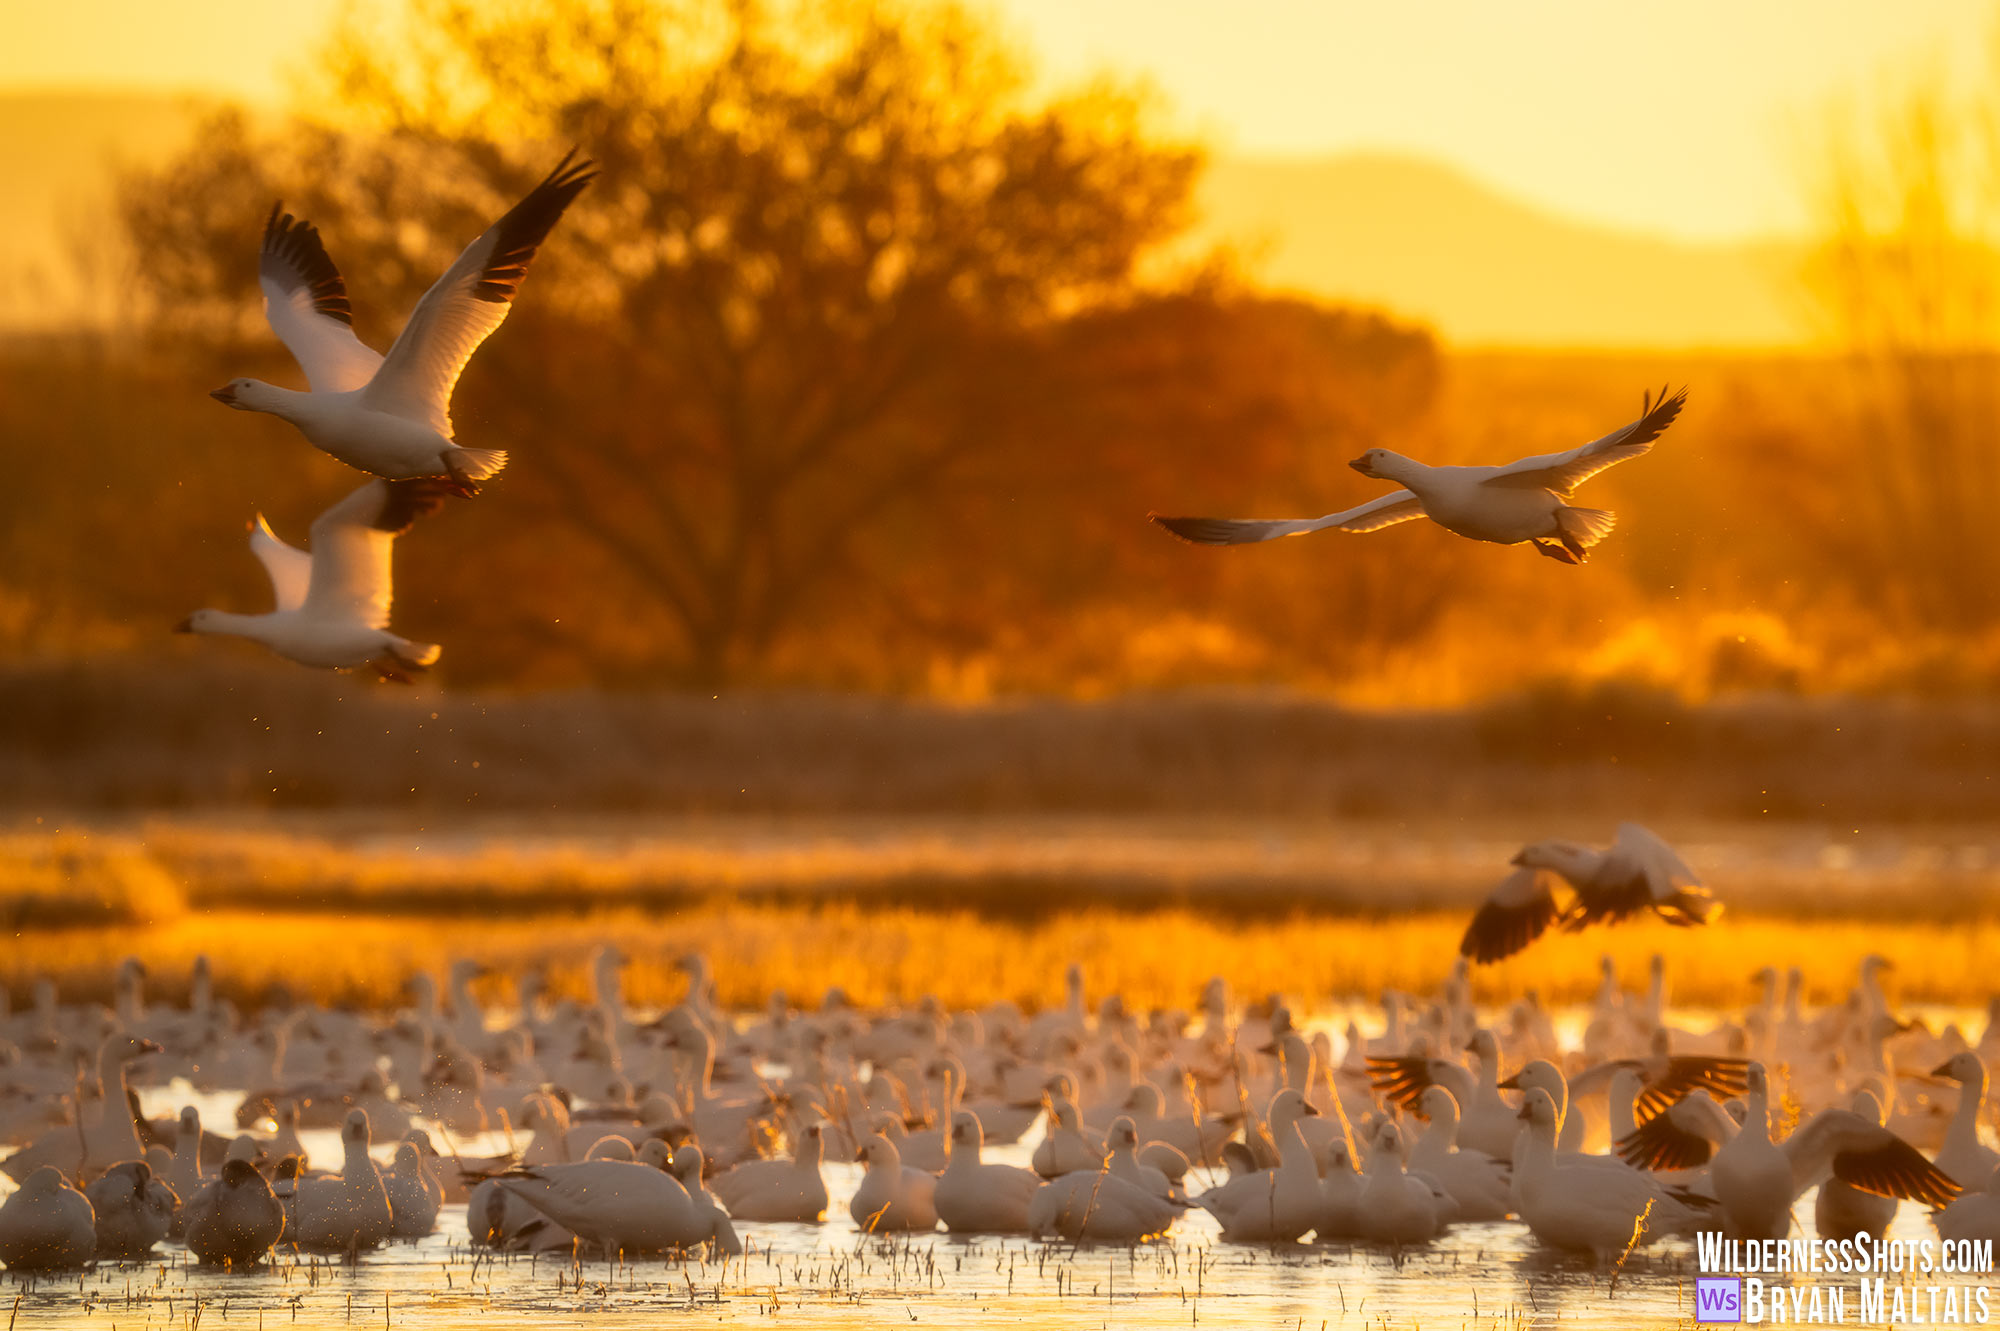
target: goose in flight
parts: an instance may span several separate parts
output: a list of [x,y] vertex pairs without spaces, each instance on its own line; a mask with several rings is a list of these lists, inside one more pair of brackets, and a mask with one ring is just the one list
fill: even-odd
[[238,636],[260,642],[279,655],[303,665],[341,670],[370,666],[384,679],[403,683],[435,662],[442,651],[437,645],[412,642],[387,630],[392,596],[392,554],[395,538],[444,503],[445,485],[433,479],[392,481],[370,480],[321,514],[311,526],[311,554],[281,542],[259,514],[251,526],[250,545],[271,579],[276,601],[275,610],[254,616],[212,609],[197,610],[177,626],[177,632]]
[[1364,533],[1423,517],[1462,537],[1501,544],[1531,543],[1539,553],[1568,564],[1585,563],[1588,550],[1612,531],[1616,515],[1606,510],[1570,506],[1564,502],[1579,484],[1614,464],[1644,454],[1677,417],[1686,400],[1686,388],[1670,395],[1664,389],[1657,400],[1647,395],[1640,418],[1599,439],[1566,452],[1532,456],[1501,466],[1431,466],[1386,449],[1372,448],[1348,465],[1368,477],[1401,483],[1404,488],[1352,508],[1313,519],[1249,520],[1148,515],[1182,540],[1205,545],[1247,544],[1326,530]]
[[504,321],[535,253],[567,208],[597,174],[571,151],[541,183],[469,245],[421,299],[385,358],[355,336],[346,286],[313,225],[273,207],[264,234],[258,275],[268,321],[305,373],[311,390],[303,393],[247,378],[235,379],[210,394],[233,409],[271,413],[296,425],[313,445],[356,468],[387,479],[445,477],[466,497],[507,463],[505,451],[457,447],[448,406],[458,378],[472,354]]
[[[1597,923],[1617,923],[1649,908],[1669,923],[1689,927],[1709,923],[1722,909],[1692,869],[1658,835],[1635,823],[1621,823],[1613,844],[1603,850],[1564,840],[1546,840],[1526,846],[1511,860],[1515,870],[1490,893],[1470,922],[1460,945],[1461,954],[1477,962],[1495,962],[1522,950],[1556,923],[1573,932]],[[1566,905],[1559,903],[1558,893],[1565,885],[1574,896]]]

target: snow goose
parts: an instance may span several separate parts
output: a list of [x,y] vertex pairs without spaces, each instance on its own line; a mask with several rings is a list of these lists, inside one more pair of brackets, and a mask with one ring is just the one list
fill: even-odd
[[[1155,1195],[1174,1199],[1177,1195],[1176,1183],[1165,1171],[1150,1163],[1142,1162],[1137,1153],[1139,1143],[1136,1129],[1130,1117],[1120,1116],[1107,1128],[1106,1143],[1107,1151],[1105,1167],[1113,1174]],[[1162,1143],[1148,1144],[1171,1150]]]
[[718,1253],[725,1255],[741,1255],[743,1246],[727,1212],[719,1201],[704,1185],[705,1156],[699,1145],[690,1141],[672,1151],[671,1157],[666,1156],[666,1144],[655,1137],[646,1141],[640,1152],[640,1162],[664,1166],[683,1186],[698,1215],[705,1216],[712,1228],[711,1238]]
[[1670,924],[1690,926],[1708,923],[1720,910],[1699,878],[1662,839],[1637,823],[1621,823],[1612,847],[1598,849],[1567,841],[1547,840],[1524,847],[1512,860],[1517,867],[1549,870],[1562,877],[1577,897],[1561,918],[1565,928],[1574,931],[1598,923],[1617,923],[1649,907]]
[[695,1203],[679,1180],[651,1165],[633,1162],[603,1160],[522,1170],[497,1177],[494,1183],[602,1252],[636,1254],[695,1247],[716,1235],[716,1217]]
[[30,1172],[44,1165],[54,1165],[66,1178],[88,1179],[114,1163],[144,1158],[131,1108],[126,1068],[135,1058],[161,1050],[157,1043],[117,1032],[104,1038],[97,1048],[95,1087],[79,1072],[79,1092],[73,1103],[73,1122],[51,1131],[0,1162],[0,1171],[23,1183]]
[[1723,1099],[1743,1095],[1748,1091],[1751,1066],[1745,1059],[1659,1053],[1647,1057],[1609,1060],[1579,1072],[1568,1080],[1572,1098],[1588,1096],[1603,1088],[1608,1088],[1619,1071],[1630,1070],[1639,1076],[1640,1084],[1633,1109],[1640,1122],[1655,1117],[1699,1088]]
[[1437,1084],[1424,1090],[1418,1108],[1429,1124],[1409,1151],[1408,1170],[1434,1179],[1456,1202],[1458,1220],[1481,1221],[1505,1219],[1512,1211],[1511,1167],[1505,1159],[1477,1149],[1457,1145],[1461,1132],[1458,1103],[1447,1088]]
[[856,1224],[866,1233],[873,1234],[907,1230],[920,1231],[934,1229],[939,1221],[934,1198],[939,1176],[903,1165],[895,1143],[878,1132],[862,1146],[862,1159],[867,1171],[850,1201],[849,1210]]
[[311,526],[311,554],[281,542],[259,514],[251,528],[250,544],[272,582],[277,608],[254,616],[211,609],[198,610],[177,625],[177,632],[243,637],[260,643],[282,657],[309,667],[349,670],[371,665],[383,679],[402,682],[436,662],[442,649],[400,637],[388,630],[392,593],[392,563],[394,540],[441,503],[441,491],[430,481],[385,482],[368,482],[322,513]]
[[[1816,1232],[1827,1238],[1847,1238],[1865,1235],[1878,1239],[1884,1236],[1899,1206],[1898,1199],[1856,1185],[1837,1175],[1822,1180],[1815,1200],[1814,1219]],[[1882,1120],[1880,1102],[1866,1089],[1855,1092],[1850,1103],[1851,1110],[1869,1123],[1880,1124]]]
[[45,1270],[81,1267],[92,1257],[95,1243],[94,1213],[86,1197],[71,1186],[58,1168],[45,1165],[30,1171],[17,1190],[0,1205],[0,1261],[11,1271]]
[[465,496],[506,464],[505,452],[456,446],[449,408],[456,382],[469,358],[506,318],[537,249],[595,173],[571,151],[545,179],[466,248],[419,302],[385,358],[355,337],[345,283],[312,225],[274,208],[267,222],[258,272],[268,322],[305,372],[311,391],[301,393],[251,379],[237,378],[210,395],[234,409],[271,413],[295,425],[313,445],[356,468],[390,480],[441,476]]
[[709,1185],[731,1217],[745,1221],[770,1222],[820,1223],[824,1218],[828,1203],[828,1194],[822,1173],[824,1123],[809,1123],[796,1135],[792,1160],[750,1160],[714,1175]]
[[1679,1154],[1659,1143],[1667,1132],[1693,1130],[1707,1144],[1716,1144],[1708,1165],[1710,1188],[1720,1205],[1725,1232],[1732,1238],[1756,1240],[1782,1238],[1790,1231],[1795,1190],[1791,1160],[1769,1133],[1769,1079],[1762,1064],[1750,1064],[1744,1098],[1747,1111],[1741,1127],[1705,1094],[1696,1093],[1645,1124],[1618,1145],[1619,1155],[1631,1163],[1653,1169],[1686,1167],[1697,1162],[1692,1155]]
[[982,1161],[983,1131],[981,1120],[968,1110],[953,1114],[950,1157],[934,1191],[935,1208],[946,1228],[954,1233],[1025,1233],[1029,1230],[1028,1214],[1033,1199],[1043,1182],[1033,1170]]
[[1987,1176],[1982,1190],[1963,1194],[1931,1217],[1941,1238],[1948,1240],[2000,1240],[2000,1167]]
[[1979,1140],[1978,1127],[1987,1091],[1987,1072],[1978,1054],[1968,1050],[1954,1055],[1935,1069],[1932,1075],[1957,1081],[1961,1088],[1953,1116],[1947,1128],[1943,1144],[1934,1157],[1939,1170],[1956,1180],[1976,1180],[1986,1178],[2000,1162],[2000,1155]]
[[1031,1158],[1032,1170],[1046,1180],[1077,1171],[1094,1171],[1101,1167],[1105,1153],[1102,1141],[1084,1129],[1076,1106],[1063,1090],[1050,1091],[1046,1109],[1047,1127]]
[[[1376,1132],[1374,1149],[1368,1154],[1358,1205],[1358,1236],[1373,1242],[1402,1245],[1428,1242],[1437,1235],[1441,1226],[1431,1185],[1405,1171],[1401,1131],[1394,1122],[1384,1122]],[[1442,1088],[1432,1088],[1448,1096]]]
[[1318,1113],[1295,1092],[1286,1088],[1273,1097],[1266,1117],[1280,1153],[1277,1167],[1239,1176],[1197,1197],[1194,1203],[1217,1217],[1225,1240],[1262,1242],[1294,1242],[1322,1220],[1327,1205],[1317,1168],[1297,1129],[1298,1119]]
[[146,1161],[125,1161],[104,1172],[84,1190],[95,1216],[95,1254],[99,1260],[144,1260],[155,1244],[168,1235],[180,1202],[173,1190],[157,1178]]
[[258,1262],[282,1238],[286,1225],[284,1205],[248,1160],[232,1159],[225,1162],[219,1179],[197,1200],[188,1204],[185,1231],[188,1250],[202,1263],[242,1266]]
[[1529,1090],[1519,1114],[1527,1125],[1515,1175],[1520,1217],[1539,1241],[1551,1247],[1589,1251],[1601,1258],[1621,1253],[1631,1244],[1650,1242],[1666,1234],[1685,1232],[1702,1220],[1692,1197],[1665,1189],[1649,1176],[1614,1159],[1586,1168],[1556,1152],[1557,1108],[1549,1093],[1539,1087]]
[[1314,1226],[1315,1239],[1322,1242],[1359,1237],[1361,1233],[1360,1197],[1366,1180],[1356,1167],[1353,1151],[1345,1140],[1335,1139],[1324,1149],[1321,1210]]
[[358,1109],[349,1111],[341,1131],[344,1154],[343,1168],[338,1175],[303,1179],[296,1188],[297,1231],[293,1238],[301,1247],[352,1252],[376,1246],[394,1233],[394,1220],[381,1172],[369,1155],[370,1129],[366,1113]]
[[1073,1242],[1088,1241],[1130,1243],[1166,1233],[1180,1213],[1181,1207],[1101,1170],[1069,1172],[1041,1186],[1030,1201],[1027,1218],[1028,1231],[1037,1238],[1059,1237]]
[[1947,1205],[1960,1191],[1959,1185],[1879,1121],[1880,1105],[1870,1097],[1863,1111],[1846,1108],[1826,1108],[1807,1121],[1781,1144],[1792,1166],[1795,1195],[1832,1177],[1879,1196],[1917,1201],[1935,1208]]
[[1206,545],[1244,544],[1327,530],[1364,533],[1423,517],[1462,537],[1499,544],[1532,543],[1539,553],[1571,565],[1585,562],[1588,550],[1611,532],[1616,518],[1610,511],[1569,506],[1563,502],[1579,484],[1612,465],[1643,454],[1674,421],[1685,403],[1686,390],[1644,399],[1641,417],[1601,438],[1564,453],[1532,456],[1501,466],[1431,466],[1386,449],[1371,448],[1349,465],[1364,476],[1396,482],[1405,487],[1353,508],[1308,520],[1243,520],[1151,515],[1152,519],[1183,540]]
[[441,1182],[430,1174],[416,1143],[406,1140],[397,1144],[390,1172],[382,1177],[392,1217],[392,1235],[399,1238],[420,1239],[435,1231],[438,1215],[444,1200],[444,1190]]

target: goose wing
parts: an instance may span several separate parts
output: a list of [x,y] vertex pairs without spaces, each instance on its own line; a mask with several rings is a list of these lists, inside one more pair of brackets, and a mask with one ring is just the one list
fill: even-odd
[[259,279],[267,322],[304,371],[313,392],[345,392],[368,385],[384,357],[359,341],[352,328],[351,307],[343,278],[324,247],[315,225],[281,211],[282,204],[274,204],[264,232],[259,261]]
[[359,620],[371,628],[384,628],[388,622],[393,590],[391,569],[394,539],[421,517],[441,507],[448,490],[433,478],[404,481],[371,480],[320,515],[312,525],[310,581],[301,607],[308,613],[322,618]]
[[420,301],[368,388],[366,401],[373,409],[426,422],[448,438],[453,434],[448,406],[456,383],[468,359],[506,317],[535,253],[568,207],[596,174],[590,162],[574,162],[574,150],[540,183],[463,251]]
[[1207,545],[1247,544],[1324,530],[1366,533],[1424,516],[1420,501],[1409,490],[1398,490],[1362,505],[1314,519],[1278,520],[1246,520],[1197,517],[1175,517],[1149,513],[1149,519],[1186,542]]
[[1510,488],[1545,489],[1565,496],[1590,477],[1615,464],[1646,453],[1658,437],[1672,424],[1685,404],[1687,388],[1669,396],[1664,386],[1657,401],[1648,395],[1643,404],[1641,417],[1601,438],[1570,451],[1527,457],[1501,467],[1482,484]]
[[277,610],[281,612],[299,609],[306,597],[312,570],[312,556],[278,539],[260,512],[250,525],[250,547],[265,569],[273,588]]
[[1459,949],[1460,954],[1480,963],[1494,962],[1522,951],[1551,927],[1561,915],[1554,892],[1560,877],[1546,870],[1525,867],[1514,870],[1496,887],[1470,920]]

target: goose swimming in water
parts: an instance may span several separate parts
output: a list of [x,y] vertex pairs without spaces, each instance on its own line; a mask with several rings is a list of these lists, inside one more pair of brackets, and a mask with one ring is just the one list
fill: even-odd
[[311,391],[297,392],[243,377],[210,394],[232,409],[272,413],[296,425],[313,445],[358,469],[386,479],[445,478],[458,493],[468,495],[507,464],[505,451],[458,447],[449,410],[456,383],[471,355],[505,320],[532,258],[565,211],[595,175],[589,162],[575,163],[573,150],[547,177],[465,249],[420,301],[385,358],[356,338],[345,283],[312,225],[273,208],[265,228],[259,271],[267,320],[306,374]]
[[1570,565],[1585,563],[1589,550],[1612,531],[1616,516],[1607,510],[1573,507],[1564,502],[1579,484],[1614,464],[1644,454],[1677,417],[1686,400],[1686,389],[1645,399],[1640,418],[1599,439],[1567,452],[1533,456],[1500,466],[1431,466],[1383,448],[1371,448],[1349,465],[1364,476],[1397,482],[1406,487],[1355,507],[1314,519],[1254,520],[1153,516],[1153,520],[1181,539],[1204,545],[1246,544],[1327,530],[1364,533],[1423,517],[1462,537],[1498,544],[1531,543],[1539,553]]

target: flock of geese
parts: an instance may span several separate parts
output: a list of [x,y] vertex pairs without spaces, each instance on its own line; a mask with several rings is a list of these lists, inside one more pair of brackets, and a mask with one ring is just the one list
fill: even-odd
[[[754,1021],[722,1011],[704,958],[685,956],[686,999],[666,1011],[636,1012],[621,997],[622,954],[607,944],[592,956],[590,999],[549,1002],[539,973],[521,974],[514,1009],[488,1012],[471,992],[481,966],[454,965],[443,988],[420,976],[408,1009],[371,1016],[305,1005],[247,1016],[216,997],[206,963],[197,962],[184,1007],[147,1002],[138,961],[120,968],[114,1005],[65,1004],[45,981],[29,1009],[0,1018],[0,1140],[19,1143],[0,1168],[20,1185],[0,1206],[0,1262],[18,1271],[147,1258],[174,1242],[199,1261],[247,1267],[276,1250],[351,1254],[435,1232],[447,1205],[461,1203],[469,1242],[494,1249],[598,1258],[713,1248],[740,1252],[743,1226],[820,1223],[842,1206],[865,1234],[993,1234],[1123,1244],[1170,1235],[1193,1210],[1208,1212],[1227,1242],[1425,1245],[1456,1224],[1523,1224],[1542,1245],[1608,1257],[1697,1228],[1768,1239],[1809,1224],[1821,1236],[1881,1235],[1902,1202],[1924,1205],[1944,1237],[2000,1238],[2000,1156],[1982,1138],[1989,1068],[2000,1055],[2000,1001],[1979,1037],[1900,1019],[1881,988],[1885,961],[1870,957],[1842,1003],[1808,1012],[1799,973],[1760,972],[1747,1008],[1709,1030],[1669,1025],[1664,968],[1656,957],[1644,991],[1625,993],[1608,959],[1586,1023],[1567,1046],[1532,992],[1485,1025],[1471,1003],[1464,959],[1434,996],[1384,995],[1377,1031],[1305,1029],[1279,998],[1235,1006],[1222,979],[1211,980],[1192,1011],[1135,1011],[1114,994],[1087,1005],[1081,969],[1069,968],[1066,1003],[1029,1016],[1008,1002],[956,1013],[929,999],[907,1009],[862,1011],[835,989],[808,1011],[775,994]],[[243,1091],[234,1122],[218,1133],[190,1106],[158,1122],[141,1113],[140,1087],[185,1094]],[[311,1159],[300,1130],[339,1128],[340,1159]],[[508,1151],[475,1159],[458,1146],[497,1133]]]

